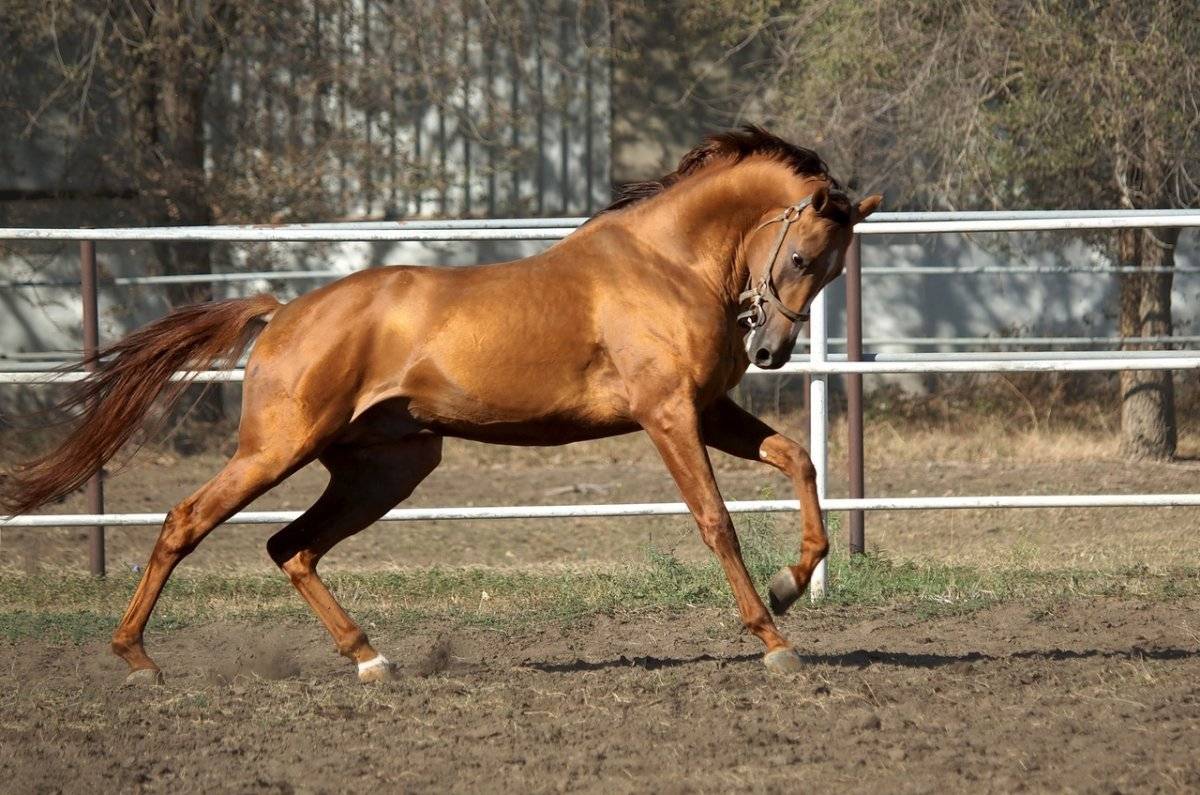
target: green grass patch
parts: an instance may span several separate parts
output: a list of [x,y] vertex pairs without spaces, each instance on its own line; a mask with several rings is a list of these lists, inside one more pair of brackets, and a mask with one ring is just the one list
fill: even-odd
[[[565,625],[602,614],[683,610],[696,607],[734,608],[724,574],[715,560],[698,563],[685,562],[666,550],[649,548],[642,562],[600,570],[441,568],[329,574],[324,578],[346,608],[359,619],[403,626],[431,620],[506,630],[549,623]],[[829,558],[830,597],[816,606],[803,599],[799,610],[820,610],[828,606],[907,607],[924,617],[968,612],[1009,600],[1029,600],[1032,618],[1037,619],[1037,604],[1059,603],[1064,599],[1106,597],[1163,600],[1200,595],[1200,567],[1157,572],[1136,566],[1121,572],[1077,570],[1035,571],[1016,563],[990,568],[895,562],[878,553],[850,558],[838,550]],[[121,574],[102,579],[79,576],[7,575],[0,577],[0,639],[14,640],[24,637],[77,642],[108,637],[137,584],[134,575]],[[149,629],[165,632],[214,619],[254,622],[312,619],[308,609],[283,575],[182,575],[170,580]],[[760,590],[778,568],[795,560],[794,530],[782,538],[771,516],[754,516],[741,523],[743,556]]]

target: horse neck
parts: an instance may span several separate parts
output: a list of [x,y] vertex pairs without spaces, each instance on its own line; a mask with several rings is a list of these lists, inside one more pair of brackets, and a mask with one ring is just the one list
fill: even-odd
[[746,283],[752,266],[747,257],[748,241],[767,217],[810,194],[824,179],[815,177],[799,177],[784,165],[773,161],[754,160],[700,174],[679,184],[645,207],[637,222],[654,231],[653,239],[663,240],[662,253],[698,272],[726,299],[735,303]]

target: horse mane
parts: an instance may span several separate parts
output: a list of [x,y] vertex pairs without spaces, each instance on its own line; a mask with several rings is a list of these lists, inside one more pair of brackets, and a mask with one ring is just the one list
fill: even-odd
[[675,170],[656,180],[628,183],[620,188],[614,201],[596,213],[597,216],[639,203],[665,191],[680,181],[718,160],[731,161],[735,164],[753,155],[762,155],[784,164],[799,176],[813,176],[826,178],[834,189],[841,187],[830,174],[827,165],[815,151],[791,143],[755,125],[747,124],[737,129],[708,135],[701,144],[684,154]]

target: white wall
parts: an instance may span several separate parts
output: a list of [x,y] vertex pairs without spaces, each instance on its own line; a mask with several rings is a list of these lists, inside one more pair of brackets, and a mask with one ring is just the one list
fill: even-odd
[[[865,337],[962,336],[1104,336],[1116,334],[1117,275],[1101,273],[1066,274],[995,274],[905,275],[871,274],[864,276],[863,303]],[[391,264],[471,264],[512,259],[543,249],[549,242],[487,242],[473,243],[417,244],[283,244],[219,247],[216,269],[263,270],[268,263],[290,269],[351,271],[359,268]],[[965,267],[1031,265],[1051,267],[1107,265],[1093,248],[1056,233],[988,239],[959,235],[866,237],[863,248],[863,267],[951,265]],[[0,353],[61,350],[79,347],[79,304],[77,288],[0,289]],[[102,338],[110,340],[166,311],[160,287],[105,287],[101,311]],[[7,258],[6,278],[78,278],[77,243],[42,244],[42,253]],[[143,274],[152,258],[147,245],[102,242],[97,248],[101,272],[114,276]],[[1179,273],[1175,278],[1173,310],[1178,335],[1200,333],[1196,320],[1200,299],[1200,274]],[[269,290],[283,297],[316,287],[317,281],[259,282],[224,285],[224,295]],[[844,336],[844,287],[841,279],[830,288],[831,336]],[[1182,234],[1176,264],[1185,267],[1200,267],[1200,250],[1194,230]]]
[[[1117,301],[1119,276],[1107,273],[1033,274],[1028,273],[905,275],[871,273],[863,276],[863,329],[865,337],[1004,336],[1111,336],[1117,333]],[[862,263],[866,269],[899,266],[953,266],[965,268],[1018,266],[1061,267],[1102,267],[1112,265],[1094,247],[1059,233],[1028,233],[1003,237],[958,235],[864,236]],[[1172,294],[1176,334],[1200,334],[1196,321],[1200,298],[1200,274],[1177,273]],[[1184,231],[1177,252],[1177,267],[1200,267],[1200,248],[1196,231]],[[841,280],[830,287],[831,336],[844,336],[844,285]],[[889,346],[889,352],[906,348]]]

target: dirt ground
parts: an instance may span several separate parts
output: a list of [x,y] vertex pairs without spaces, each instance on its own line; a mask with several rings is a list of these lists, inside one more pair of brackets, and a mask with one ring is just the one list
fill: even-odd
[[475,629],[449,634],[435,624],[401,632],[384,624],[372,628],[373,640],[404,668],[398,681],[362,687],[313,621],[256,627],[219,621],[151,636],[151,647],[170,677],[163,688],[117,689],[122,667],[99,643],[60,647],[25,639],[5,648],[0,674],[0,774],[6,791],[247,792],[311,793],[356,791],[507,792],[879,791],[890,792],[1195,792],[1200,783],[1200,601],[1190,598],[1164,602],[1094,599],[1052,604],[1008,604],[961,616],[926,618],[906,608],[803,609],[782,623],[804,653],[807,671],[791,677],[768,676],[760,662],[756,640],[738,632],[731,609],[598,617],[574,626],[509,633]]
[[[804,655],[806,672],[791,678],[771,677],[760,663],[758,642],[740,630],[733,607],[599,615],[575,623],[514,631],[381,619],[365,627],[378,647],[402,666],[398,681],[363,688],[314,619],[302,612],[267,623],[240,623],[218,616],[150,633],[150,649],[169,676],[164,688],[121,689],[122,666],[97,639],[76,646],[23,636],[0,644],[0,777],[8,791],[336,792],[343,791],[793,791],[800,788],[898,792],[968,791],[1171,792],[1200,790],[1200,600],[1193,596],[1152,600],[1133,596],[1006,602],[963,614],[932,617],[918,605],[805,607],[780,624]],[[1200,559],[1197,509],[1137,509],[883,513],[868,516],[868,544],[898,559],[1034,569],[1194,566]],[[690,561],[708,556],[688,518],[378,524],[333,550],[322,567],[327,572],[442,566],[602,568],[644,560],[651,545]],[[1059,448],[982,438],[944,450],[933,434],[868,458],[868,494],[934,494],[1195,491],[1197,462],[1129,465],[1075,438]],[[446,461],[407,504],[422,506],[677,500],[675,489],[647,441],[632,437],[545,451],[447,443]],[[148,451],[107,481],[109,510],[164,511],[218,469],[224,457],[214,452],[190,456]],[[87,559],[81,530],[9,530],[0,534],[0,576],[81,570]],[[271,572],[263,544],[275,527],[232,526],[219,529],[184,563],[183,571],[214,573]],[[717,456],[718,476],[727,499],[792,496],[786,480],[764,467]],[[148,556],[157,528],[113,528],[108,533],[110,568],[125,575]],[[260,500],[253,508],[304,508],[320,493],[324,474],[312,466]],[[843,465],[835,449],[831,494],[844,494]],[[82,511],[78,493],[46,511]]]
[[[1161,509],[920,511],[874,513],[867,517],[868,546],[897,558],[978,565],[1011,564],[1037,568],[1120,568],[1135,564],[1163,566],[1200,563],[1200,508]],[[327,571],[435,565],[597,565],[644,560],[648,545],[670,550],[685,560],[708,556],[689,518],[641,518],[398,523],[378,524],[334,548],[323,564]],[[1130,465],[1074,437],[1065,451],[1052,440],[1038,440],[1032,455],[1018,448],[998,454],[1003,441],[987,437],[962,440],[951,450],[931,449],[943,436],[908,438],[868,440],[867,494],[877,496],[984,494],[1194,492],[1200,485],[1200,461]],[[636,435],[551,449],[501,448],[448,439],[444,461],[405,506],[436,506],[678,501],[679,495],[648,440]],[[164,512],[218,471],[225,458],[215,452],[188,456],[146,451],[108,479],[106,490],[109,511]],[[86,568],[86,535],[79,529],[0,530],[0,571]],[[184,564],[184,570],[232,572],[273,570],[264,543],[277,527],[228,525],[215,531]],[[713,454],[726,499],[792,498],[790,483],[768,467]],[[314,464],[255,502],[252,509],[307,508],[324,487],[324,470]],[[113,528],[108,531],[109,558],[114,569],[145,564],[158,528]],[[836,451],[831,464],[830,494],[845,495],[845,465]],[[85,510],[82,493],[43,510],[56,513]]]

